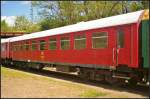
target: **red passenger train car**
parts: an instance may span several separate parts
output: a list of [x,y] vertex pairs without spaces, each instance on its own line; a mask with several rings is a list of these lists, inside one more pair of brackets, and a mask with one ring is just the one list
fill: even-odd
[[141,26],[142,20],[145,20],[144,16],[145,18],[146,11],[142,10],[140,11],[134,12],[95,20],[85,22],[81,22],[76,24],[66,26],[53,29],[20,36],[9,38],[1,41],[1,46],[2,50],[1,51],[2,62],[13,64],[25,66],[34,67],[41,69],[45,66],[54,66],[57,68],[69,68],[70,70],[77,71],[81,77],[96,80],[109,80],[113,81],[118,81],[127,80],[133,83],[137,83],[137,81],[142,81],[142,79],[145,79],[145,82],[148,82],[148,70],[142,67],[143,63],[141,62],[146,58],[141,58],[141,50],[142,50],[140,41],[141,37],[140,38],[141,31],[144,27]]

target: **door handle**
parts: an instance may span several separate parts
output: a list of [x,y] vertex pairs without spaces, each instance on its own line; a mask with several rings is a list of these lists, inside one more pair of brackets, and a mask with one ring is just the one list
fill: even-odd
[[117,55],[119,53],[120,49],[117,49]]
[[115,56],[115,48],[113,48],[113,64],[114,62],[115,58],[114,60]]

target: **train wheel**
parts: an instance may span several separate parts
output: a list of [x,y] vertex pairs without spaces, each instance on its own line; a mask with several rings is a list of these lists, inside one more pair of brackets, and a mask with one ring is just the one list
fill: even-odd
[[125,80],[126,79],[118,79],[116,85],[119,86],[125,86],[126,85]]
[[114,78],[110,75],[105,75],[105,81],[109,84],[115,86],[117,85],[117,79]]
[[129,80],[128,79],[129,85],[129,86],[133,87],[137,85],[137,80],[132,78]]
[[37,64],[38,65],[34,66],[34,69],[42,70],[44,67],[44,65],[42,64]]
[[84,77],[84,73],[82,68],[78,68],[77,70],[78,74],[78,75],[82,80]]
[[44,67],[44,65],[39,65],[38,68],[38,70],[42,70]]
[[79,77],[84,80],[86,80],[86,81],[90,79],[90,72],[89,72],[85,69],[84,68],[80,68],[80,70],[78,72]]

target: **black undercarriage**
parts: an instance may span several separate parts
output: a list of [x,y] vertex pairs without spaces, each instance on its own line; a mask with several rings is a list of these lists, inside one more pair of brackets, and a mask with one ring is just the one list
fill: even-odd
[[44,68],[45,67],[51,67],[56,68],[56,71],[65,72],[69,73],[70,72],[76,72],[80,78],[87,80],[105,81],[106,81],[111,84],[120,85],[127,83],[129,83],[131,85],[135,85],[139,83],[146,85],[149,85],[149,80],[148,70],[142,69],[137,69],[129,68],[126,66],[117,66],[117,68],[95,68],[91,66],[90,68],[86,66],[84,68],[83,66],[78,64],[79,65],[68,65],[60,64],[54,63],[56,64],[48,63],[42,63],[22,61],[16,61],[9,59],[1,59],[1,65],[13,66],[17,66],[26,69],[32,68],[40,70]]

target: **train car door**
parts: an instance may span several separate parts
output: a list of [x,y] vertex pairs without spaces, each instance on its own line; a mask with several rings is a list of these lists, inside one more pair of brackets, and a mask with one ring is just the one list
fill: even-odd
[[115,43],[116,47],[117,48],[114,48],[116,52],[115,51],[116,56],[115,54],[116,58],[116,63],[117,67],[119,65],[126,65],[130,64],[131,54],[131,26],[129,25],[125,25],[127,26],[121,26],[116,28],[115,32],[115,36],[116,40],[115,38],[116,42],[115,40],[116,44]]
[[6,58],[9,58],[9,42],[7,42],[6,45]]
[[10,58],[10,42],[8,40],[7,45],[7,53],[6,51],[7,55],[7,58]]

